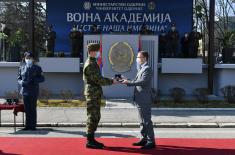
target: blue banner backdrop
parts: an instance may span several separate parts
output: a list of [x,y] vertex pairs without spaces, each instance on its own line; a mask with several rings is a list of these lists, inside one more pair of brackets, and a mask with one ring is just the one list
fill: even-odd
[[132,28],[134,34],[138,33],[142,25],[146,24],[150,30],[154,31],[155,34],[158,34],[161,30],[167,31],[171,28],[171,23],[176,23],[177,29],[180,32],[181,36],[186,32],[190,32],[192,29],[192,21],[193,15],[192,11],[193,5],[193,0],[156,0],[152,1],[146,0],[78,0],[58,0],[60,1],[47,0],[47,20],[48,24],[53,24],[53,29],[57,32],[56,47],[56,51],[70,52],[71,50],[69,39],[69,33],[71,29],[72,25],[78,25],[78,27],[83,26],[83,30],[85,34],[90,32],[93,24],[96,24],[101,31],[106,34],[111,31],[119,33],[127,33],[128,28]]

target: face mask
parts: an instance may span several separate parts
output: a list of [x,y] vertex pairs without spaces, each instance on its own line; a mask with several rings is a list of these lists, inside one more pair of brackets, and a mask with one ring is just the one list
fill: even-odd
[[176,27],[172,27],[172,31],[175,31],[176,29]]
[[138,70],[139,70],[141,65],[140,59],[138,58],[136,59],[136,63],[137,67],[136,65],[137,69]]
[[31,59],[25,59],[26,65],[28,66],[32,66],[33,62]]
[[100,52],[96,52],[96,58],[98,59],[100,56]]

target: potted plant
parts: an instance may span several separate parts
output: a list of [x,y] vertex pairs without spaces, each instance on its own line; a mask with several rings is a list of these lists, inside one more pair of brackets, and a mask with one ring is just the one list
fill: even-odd
[[219,38],[219,41],[221,45],[222,49],[223,62],[226,63],[234,63],[235,61],[234,57],[235,51],[235,31],[228,31],[224,33],[223,37]]
[[54,57],[54,53],[50,51],[46,51],[46,55],[45,53],[46,57]]
[[60,52],[58,55],[58,57],[65,57],[65,53],[64,52]]

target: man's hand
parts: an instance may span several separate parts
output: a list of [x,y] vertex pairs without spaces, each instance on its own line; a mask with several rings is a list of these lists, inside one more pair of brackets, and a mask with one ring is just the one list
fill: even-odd
[[122,84],[128,84],[129,82],[129,80],[125,79],[123,79]]
[[118,84],[119,83],[114,77],[113,80],[113,84]]

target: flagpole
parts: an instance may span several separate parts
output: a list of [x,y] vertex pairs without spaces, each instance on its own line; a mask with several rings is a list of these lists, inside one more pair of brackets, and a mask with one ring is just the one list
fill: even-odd
[[209,18],[209,43],[208,60],[208,85],[209,93],[212,95],[214,91],[213,92],[214,86],[214,30],[215,16],[214,18],[215,14],[215,0],[210,0],[210,6],[209,11],[210,9]]
[[138,52],[142,50],[141,39],[141,34],[139,34],[139,36],[138,40],[139,38],[138,43]]

